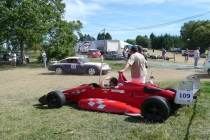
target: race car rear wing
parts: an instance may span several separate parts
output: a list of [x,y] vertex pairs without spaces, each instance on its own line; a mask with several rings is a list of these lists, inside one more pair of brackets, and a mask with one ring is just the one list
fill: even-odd
[[189,76],[188,78],[187,76],[187,81],[180,81],[179,86],[177,90],[174,102],[177,104],[188,104],[186,105],[192,104],[193,100],[195,96],[199,96],[200,94],[200,77],[198,76]]

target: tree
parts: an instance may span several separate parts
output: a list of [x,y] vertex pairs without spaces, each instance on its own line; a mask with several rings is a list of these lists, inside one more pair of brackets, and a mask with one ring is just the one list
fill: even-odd
[[95,39],[95,38],[90,36],[89,33],[87,36],[86,33],[83,37],[83,34],[80,38],[79,41],[94,41]]
[[134,39],[128,39],[124,41],[130,44],[135,45],[136,44],[136,40]]
[[[210,24],[210,22],[209,20],[205,20],[201,21],[200,20],[196,21],[190,21],[186,23],[184,23],[184,24],[181,28],[180,32],[182,40],[186,45],[187,48],[192,49],[196,49],[196,47],[200,46],[202,51],[206,47],[208,46],[204,46],[210,43],[209,41],[205,39],[201,39],[200,36],[203,37],[206,35],[208,35],[208,32],[209,28],[208,24]],[[205,30],[203,29],[207,29],[207,31],[204,31]],[[200,32],[203,31],[206,33]]]
[[150,41],[147,37],[143,36],[137,36],[136,39],[136,44],[139,45],[143,46],[145,48],[150,48],[151,47],[150,42]]
[[99,33],[97,37],[97,40],[105,40],[103,39],[108,40],[112,40],[112,39],[111,35],[107,32],[104,37],[104,33]]
[[82,27],[82,23],[79,21],[75,21],[69,22],[60,20],[60,21],[55,23],[53,30],[49,31],[47,36],[46,37],[45,42],[42,43],[44,49],[45,49],[48,58],[54,58],[58,60],[62,59],[70,55],[74,55],[74,46],[76,45],[77,41],[78,40],[76,35],[73,33],[75,30],[79,32],[80,28]]
[[[11,1],[6,0],[2,0],[0,3],[0,17],[1,42],[6,42],[8,39],[14,46],[16,45],[20,48],[21,52],[21,56],[23,56],[23,52],[26,46],[32,46],[35,44],[42,42],[49,37],[48,35],[55,37],[63,37],[66,39],[61,39],[55,42],[57,46],[65,44],[64,46],[66,47],[66,43],[70,40],[76,37],[73,32],[65,31],[62,29],[70,28],[69,30],[73,31],[76,28],[72,28],[71,25],[74,26],[74,23],[67,23],[66,21],[62,21],[62,16],[64,13],[65,4],[60,0],[9,0]],[[44,45],[52,43],[45,41]],[[81,25],[77,27],[81,29]],[[67,32],[72,34],[67,35]],[[65,40],[70,37],[67,41]],[[72,44],[68,46],[72,46]]]

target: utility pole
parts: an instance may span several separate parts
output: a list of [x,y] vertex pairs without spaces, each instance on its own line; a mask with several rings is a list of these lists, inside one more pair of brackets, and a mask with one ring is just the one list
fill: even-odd
[[104,29],[104,54],[106,49],[105,44],[105,27]]

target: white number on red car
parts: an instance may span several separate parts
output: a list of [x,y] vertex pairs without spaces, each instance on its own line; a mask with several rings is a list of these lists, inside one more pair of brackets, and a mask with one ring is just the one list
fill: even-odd
[[76,64],[71,64],[71,69],[76,69]]

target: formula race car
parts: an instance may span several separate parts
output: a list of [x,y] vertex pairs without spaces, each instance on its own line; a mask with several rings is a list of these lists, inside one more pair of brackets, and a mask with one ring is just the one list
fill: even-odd
[[200,87],[200,78],[195,76],[188,77],[188,80],[184,81],[181,81],[179,86],[177,89],[171,88],[161,88],[151,82],[143,84],[135,82],[127,81],[123,74],[124,73],[119,72],[118,85],[113,88],[101,88],[97,83],[84,84],[77,87],[68,89],[61,92],[59,91],[52,91],[45,95],[40,98],[39,102],[44,105],[48,105],[49,108],[59,108],[63,106],[67,102],[72,102],[77,103],[79,107],[84,109],[103,112],[117,113],[121,114],[125,114],[133,116],[142,116],[148,120],[154,122],[161,122],[165,121],[169,117],[171,113],[178,109],[182,105],[188,105],[192,104],[194,98],[195,98],[199,95]]

